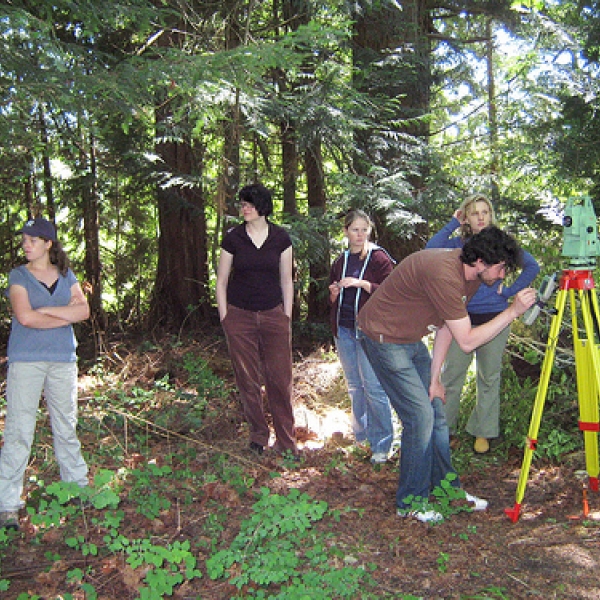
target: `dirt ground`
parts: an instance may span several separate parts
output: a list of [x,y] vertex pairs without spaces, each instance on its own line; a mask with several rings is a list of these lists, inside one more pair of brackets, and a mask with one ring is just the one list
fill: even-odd
[[[349,432],[348,406],[338,361],[318,353],[299,356],[295,366],[295,411],[304,450],[301,464],[289,470],[270,454],[257,459],[249,457],[241,416],[218,414],[204,424],[197,459],[199,468],[212,451],[226,451],[231,461],[242,465],[254,479],[253,488],[267,486],[281,494],[294,487],[343,512],[334,529],[333,544],[356,559],[357,565],[376,564],[373,576],[377,583],[376,594],[382,598],[468,599],[499,598],[505,599],[600,598],[600,493],[590,491],[585,494],[584,457],[577,453],[558,465],[532,464],[519,520],[514,524],[503,511],[513,507],[523,454],[517,447],[507,454],[493,453],[471,461],[468,472],[460,474],[464,489],[489,500],[489,509],[481,513],[461,513],[433,526],[395,516],[398,455],[381,467],[372,467],[367,454],[354,450]],[[22,516],[22,532],[2,558],[1,577],[11,579],[10,592],[0,592],[0,599],[11,600],[24,593],[47,599],[63,598],[66,591],[83,600],[83,592],[64,587],[64,573],[75,566],[85,570],[100,599],[125,600],[139,597],[134,581],[118,563],[107,569],[106,558],[67,553],[61,535],[46,534],[40,543],[37,533]],[[197,540],[202,519],[206,517],[208,489],[198,491],[198,503],[162,513],[158,524],[135,512],[125,493],[122,499],[130,535],[149,529],[166,540]],[[173,597],[224,600],[240,593],[226,583],[203,576],[176,591]],[[231,513],[221,540],[230,540],[238,533],[240,520],[248,516],[253,500],[251,493],[240,498],[230,490],[219,497]],[[167,441],[158,439],[148,450],[148,459],[164,455]],[[147,366],[135,365],[126,372],[132,381],[147,376]],[[209,554],[199,553],[200,570]],[[276,469],[282,476],[274,480],[269,474]],[[222,375],[228,373],[225,361]],[[60,554],[61,561],[51,559]]]

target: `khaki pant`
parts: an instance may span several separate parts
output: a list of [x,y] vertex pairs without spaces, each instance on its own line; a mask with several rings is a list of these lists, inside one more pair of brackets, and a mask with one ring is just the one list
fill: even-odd
[[494,338],[471,353],[464,353],[454,340],[449,348],[442,376],[442,382],[446,388],[446,402],[445,407],[446,417],[451,433],[455,433],[459,416],[462,391],[464,386],[467,372],[474,356],[476,357],[476,387],[477,401],[469,418],[466,428],[467,432],[475,437],[494,438],[499,437],[500,405],[500,391],[503,354],[510,334],[510,327],[506,327]]
[[7,403],[4,433],[4,443],[0,456],[0,511],[15,511],[19,509],[25,471],[28,463],[35,432],[37,412],[43,390],[50,418],[53,435],[54,453],[59,466],[61,479],[67,482],[75,482],[82,487],[88,484],[88,469],[81,453],[81,446],[76,434],[77,416],[77,365],[73,362],[15,362],[9,364],[6,393]]
[[264,446],[268,445],[270,432],[264,412],[260,385],[263,380],[276,438],[275,446],[278,451],[296,450],[294,418],[292,403],[292,364],[290,319],[284,314],[282,305],[267,311],[248,311],[229,305],[227,314],[222,324],[226,336],[231,360],[245,416],[250,426],[250,441]]

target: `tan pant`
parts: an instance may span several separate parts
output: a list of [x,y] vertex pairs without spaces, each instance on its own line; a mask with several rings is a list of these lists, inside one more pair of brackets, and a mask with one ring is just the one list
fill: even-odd
[[248,311],[229,305],[227,314],[222,324],[226,336],[231,360],[245,416],[250,426],[250,441],[267,447],[270,432],[264,412],[261,391],[261,380],[264,383],[276,438],[275,446],[278,451],[296,450],[294,418],[292,403],[292,364],[290,319],[284,314],[282,305],[267,311]]
[[35,433],[37,412],[43,390],[50,418],[53,435],[54,453],[59,466],[61,479],[67,482],[75,482],[82,487],[87,485],[88,468],[82,455],[80,443],[76,435],[77,417],[77,365],[73,362],[14,362],[9,365],[7,383],[7,403],[4,436],[4,444],[0,457],[0,511],[14,511],[19,509],[21,496],[23,489],[23,479],[28,462]]

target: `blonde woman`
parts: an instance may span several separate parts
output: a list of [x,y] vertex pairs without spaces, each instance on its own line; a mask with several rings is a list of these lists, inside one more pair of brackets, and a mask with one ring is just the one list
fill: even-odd
[[[506,326],[497,336],[471,353],[464,353],[453,340],[446,358],[442,380],[446,390],[446,419],[451,433],[455,433],[460,409],[460,399],[467,372],[475,354],[476,358],[477,377],[476,381],[477,395],[476,404],[469,418],[466,429],[474,438],[474,452],[482,454],[489,452],[489,440],[499,436],[500,394],[502,359],[511,329]],[[466,199],[456,211],[449,223],[430,239],[425,248],[461,248],[467,240],[495,222],[494,210],[491,202],[485,195],[477,194]],[[490,285],[483,283],[470,301],[467,308],[473,326],[483,325],[507,308],[509,299],[523,289],[529,286],[541,269],[531,254],[523,250],[523,265],[521,273],[511,286],[506,286],[501,279]],[[454,235],[457,230],[460,235]]]
[[340,361],[344,372],[351,401],[352,427],[356,442],[368,440],[372,453],[371,461],[376,464],[387,462],[393,439],[393,426],[389,401],[357,339],[355,322],[358,312],[393,269],[395,263],[385,250],[371,242],[372,223],[368,215],[360,210],[350,210],[346,216],[344,226],[348,247],[334,262],[331,268],[329,289],[331,306],[330,321]]

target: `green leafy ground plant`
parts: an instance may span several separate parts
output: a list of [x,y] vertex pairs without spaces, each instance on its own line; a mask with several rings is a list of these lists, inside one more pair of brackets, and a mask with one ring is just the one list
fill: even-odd
[[[432,490],[430,498],[426,498],[410,495],[404,500],[408,507],[405,512],[408,513],[415,511],[435,511],[441,514],[444,519],[461,512],[472,512],[473,509],[467,504],[465,491],[461,488],[456,487],[451,483],[456,480],[457,475],[453,473],[449,473],[441,483]],[[432,521],[432,525],[437,524]]]
[[[206,562],[208,575],[213,579],[227,579],[230,584],[246,591],[244,597],[278,599],[297,599],[364,598],[369,597],[367,590],[374,583],[366,569],[352,567],[336,568],[329,562],[333,552],[328,546],[323,536],[315,531],[313,525],[327,515],[328,507],[325,502],[313,500],[306,494],[293,489],[285,496],[270,493],[269,488],[262,488],[251,517],[242,523],[240,531],[229,547],[213,554]],[[279,592],[267,594],[264,589],[274,585],[279,586]]]

